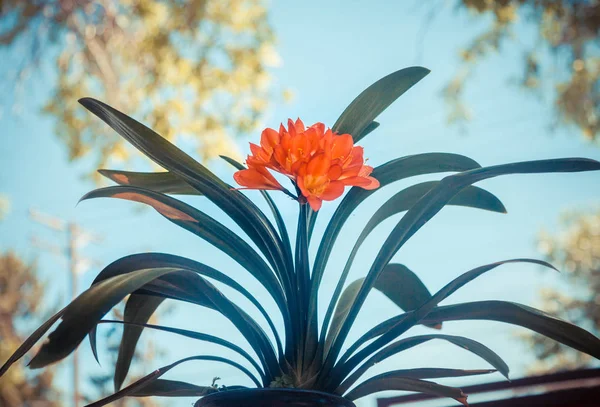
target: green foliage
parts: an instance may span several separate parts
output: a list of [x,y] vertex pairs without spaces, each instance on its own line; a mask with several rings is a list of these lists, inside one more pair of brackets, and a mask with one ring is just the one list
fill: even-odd
[[[564,0],[550,1],[528,0],[458,0],[457,4],[478,18],[490,21],[488,30],[476,37],[460,54],[462,66],[444,90],[444,95],[450,106],[449,121],[469,120],[470,114],[467,104],[463,99],[464,90],[470,74],[478,62],[490,54],[511,43],[516,47],[521,45],[513,34],[512,29],[521,21],[536,28],[538,33],[538,41],[530,48],[525,50],[525,56],[522,61],[523,74],[519,81],[522,88],[534,90],[550,85],[554,91],[552,96],[557,114],[564,123],[578,127],[588,140],[597,140],[600,136],[600,55],[597,45],[600,40],[600,3],[596,1],[578,1]],[[548,50],[553,56],[554,60],[541,57]]]
[[[48,331],[55,320],[63,319],[32,360],[32,367],[41,367],[65,357],[88,335],[94,350],[96,324],[116,322],[101,319],[128,294],[125,320],[118,322],[128,327],[121,342],[115,376],[115,394],[89,405],[99,407],[127,396],[182,395],[213,396],[241,386],[205,386],[159,379],[181,363],[198,360],[219,362],[236,368],[259,388],[286,387],[317,390],[345,396],[349,401],[383,390],[407,390],[451,397],[466,405],[466,396],[458,389],[440,385],[425,379],[485,374],[497,371],[508,377],[508,366],[494,351],[469,338],[438,334],[398,338],[417,324],[439,328],[444,321],[486,319],[523,326],[596,358],[600,358],[600,340],[582,328],[524,305],[495,301],[438,306],[441,302],[471,281],[507,263],[527,263],[552,268],[547,262],[530,259],[512,259],[479,266],[461,275],[432,295],[414,271],[391,261],[400,248],[447,204],[506,213],[502,202],[489,192],[471,184],[501,175],[600,170],[600,162],[582,158],[542,160],[483,167],[471,159],[457,154],[431,153],[398,158],[376,168],[372,173],[383,188],[414,175],[451,173],[440,180],[417,184],[394,195],[374,214],[351,251],[321,326],[318,325],[319,289],[333,246],[347,219],[364,200],[376,191],[353,187],[342,200],[320,239],[312,235],[316,213],[300,201],[294,252],[286,226],[268,194],[264,193],[277,225],[240,191],[232,188],[199,163],[140,122],[95,99],[85,98],[80,103],[168,172],[156,174],[102,172],[122,185],[90,191],[83,199],[114,198],[135,201],[150,206],[168,220],[214,245],[259,280],[272,298],[285,324],[280,334],[260,302],[225,273],[195,261],[162,253],[142,253],[119,259],[103,269],[87,290],[33,334],[0,370],[1,375]],[[173,362],[122,388],[129,364],[142,328],[155,329],[223,346],[240,356],[232,359],[210,355],[196,355]],[[495,369],[469,370],[423,368],[389,371],[362,381],[363,376],[374,365],[418,344],[435,339],[445,340],[482,358]],[[375,117],[428,72],[422,68],[408,68],[391,74],[368,88],[345,110],[337,125],[363,136],[375,128]],[[223,338],[206,333],[148,324],[148,319],[162,300],[186,302],[219,312],[235,326],[253,350],[253,356]],[[382,245],[365,277],[346,285],[348,271],[362,241],[382,220],[406,211]],[[348,334],[372,288],[380,291],[400,308],[400,313],[367,331],[355,343],[347,344]],[[188,194],[195,190],[231,218],[253,244],[194,207],[164,193],[176,191]],[[274,340],[251,315],[224,295],[208,278],[221,282],[242,294],[264,315]],[[309,256],[309,244],[319,247],[313,263]],[[226,158],[235,168],[243,168],[237,161]]]
[[[186,142],[204,159],[216,157],[220,153],[236,149],[231,137],[254,129],[271,93],[268,67],[278,63],[278,57],[274,50],[274,37],[263,0],[193,0],[189,1],[129,0],[78,1],[74,2],[5,0],[2,5],[5,24],[0,29],[0,45],[17,47],[26,60],[18,69],[18,80],[30,75],[33,67],[42,59],[58,67],[58,80],[44,110],[56,119],[56,133],[68,148],[70,160],[92,155],[100,167],[129,160],[133,151],[125,142],[80,110],[76,100],[91,93],[115,106],[126,107],[171,141]],[[60,50],[59,55],[53,50],[57,45]]]

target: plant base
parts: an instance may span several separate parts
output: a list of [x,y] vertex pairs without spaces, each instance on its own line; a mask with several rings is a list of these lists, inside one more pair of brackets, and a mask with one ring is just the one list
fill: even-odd
[[194,407],[356,407],[354,403],[339,396],[327,393],[317,391],[294,389],[245,389],[239,390],[224,391],[208,395],[199,400],[195,403]]

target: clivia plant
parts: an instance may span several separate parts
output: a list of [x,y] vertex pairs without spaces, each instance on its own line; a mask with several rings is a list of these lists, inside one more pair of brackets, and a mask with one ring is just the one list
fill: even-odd
[[[81,199],[108,197],[134,201],[149,205],[171,222],[200,237],[232,258],[262,284],[274,301],[284,323],[281,333],[262,303],[230,275],[200,262],[165,253],[140,253],[121,258],[100,271],[90,288],[38,328],[0,368],[0,375],[25,354],[60,320],[28,365],[38,369],[67,357],[88,336],[96,357],[96,330],[99,323],[116,323],[124,325],[114,376],[115,394],[89,405],[99,407],[126,396],[199,396],[196,406],[353,406],[353,400],[384,390],[414,391],[449,397],[467,405],[466,396],[457,388],[437,384],[430,379],[483,374],[497,371],[508,377],[509,367],[494,351],[473,339],[434,332],[425,335],[405,336],[409,329],[419,324],[440,330],[446,320],[492,320],[522,326],[600,359],[600,340],[583,329],[522,304],[502,301],[480,301],[441,306],[441,302],[468,282],[506,263],[531,263],[554,268],[544,261],[523,258],[506,260],[480,266],[464,273],[432,295],[413,271],[392,261],[399,249],[447,204],[505,213],[505,207],[495,195],[472,184],[500,175],[600,170],[600,162],[583,158],[551,159],[482,167],[469,157],[446,153],[426,153],[401,157],[373,168],[365,164],[362,147],[355,145],[380,125],[373,120],[395,100],[430,72],[426,68],[412,67],[392,73],[367,88],[345,110],[330,130],[322,122],[307,127],[300,119],[262,133],[259,144],[253,144],[245,166],[224,156],[237,170],[233,177],[237,184],[231,186],[149,128],[102,102],[87,97],[79,102],[167,171],[152,173],[100,170],[101,174],[120,184],[92,191]],[[235,360],[216,355],[196,354],[169,364],[123,387],[136,345],[143,329],[158,330],[219,345],[239,355]],[[330,267],[340,278],[328,304],[318,303],[320,285],[335,243],[347,219],[366,198],[395,182],[416,175],[451,172],[439,181],[420,182],[402,190],[384,202],[367,223],[350,250],[346,263]],[[426,368],[393,370],[372,376],[368,370],[375,364],[429,340],[444,340],[479,356],[492,367],[484,370]],[[164,300],[177,300],[216,310],[232,322],[251,348],[251,353],[225,338],[198,331],[148,324],[149,319]],[[229,383],[222,387],[162,379],[163,375],[180,364],[195,360],[220,362],[235,367],[249,377],[255,389]],[[347,336],[372,288],[381,291],[402,310],[399,314],[372,327],[353,343],[347,343]],[[365,238],[384,220],[398,213],[405,213],[381,246],[364,278],[346,284],[349,270]],[[218,207],[242,229],[245,236],[237,235],[220,222],[171,195],[201,195]],[[298,202],[297,235],[291,240],[284,220],[267,190],[283,192]],[[250,314],[223,295],[213,282],[230,287],[251,302],[268,326],[260,325]],[[321,237],[312,233],[322,204],[341,198]],[[243,193],[243,189],[260,189],[271,214],[265,213]],[[127,298],[122,321],[101,320],[122,299]],[[315,259],[309,258],[310,245],[317,247]],[[325,308],[324,321],[318,318],[320,306]],[[289,182],[281,182],[272,174],[282,174]]]

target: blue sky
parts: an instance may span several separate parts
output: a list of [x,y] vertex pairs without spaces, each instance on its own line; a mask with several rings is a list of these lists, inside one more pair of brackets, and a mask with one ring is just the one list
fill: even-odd
[[[291,103],[273,105],[263,122],[272,128],[288,118],[301,117],[306,124],[321,121],[331,126],[346,105],[369,84],[391,72],[407,66],[423,65],[433,72],[378,117],[382,126],[363,141],[368,161],[375,166],[402,155],[433,151],[461,153],[485,165],[534,159],[562,157],[585,157],[600,159],[600,150],[585,143],[576,129],[563,128],[551,132],[548,125],[552,120],[551,97],[533,98],[506,82],[518,72],[522,49],[508,49],[482,63],[471,78],[467,96],[475,116],[465,132],[445,124],[445,106],[439,92],[457,68],[457,49],[486,28],[486,23],[450,8],[443,9],[425,32],[426,10],[411,2],[332,1],[272,2],[271,15],[283,64],[273,72],[276,87],[293,89],[295,97]],[[28,220],[27,211],[31,207],[72,220],[104,236],[103,244],[86,248],[84,252],[105,264],[130,253],[152,250],[187,256],[230,272],[238,281],[260,293],[260,288],[230,260],[190,234],[174,226],[152,211],[137,212],[135,204],[122,201],[100,200],[75,205],[80,197],[95,186],[80,177],[89,163],[67,164],[65,149],[53,133],[53,120],[37,113],[48,96],[54,72],[50,69],[30,79],[24,114],[19,117],[4,114],[0,119],[0,192],[11,197],[12,211],[0,227],[0,246],[38,260],[40,270],[50,289],[48,305],[67,293],[67,277],[64,264],[48,254],[38,252],[29,244],[32,234],[54,241],[59,237]],[[447,207],[400,250],[394,261],[401,262],[413,269],[433,291],[461,273],[485,263],[516,257],[539,257],[534,240],[541,227],[554,231],[558,215],[565,209],[594,207],[598,200],[598,173],[503,177],[479,184],[501,198],[508,210],[507,215]],[[569,290],[555,273],[532,266],[510,265],[494,271],[458,291],[444,304],[485,299],[502,299],[536,306],[538,289],[548,286]],[[463,335],[483,342],[499,353],[511,367],[513,378],[522,375],[533,359],[515,335],[523,330],[495,322],[446,323],[445,333]],[[424,179],[420,177],[396,184],[374,195],[356,211],[335,247],[323,285],[322,300],[328,299],[353,240],[378,205],[403,187]],[[446,344],[429,343],[373,369],[416,367],[486,368],[485,363]],[[233,337],[235,330],[212,312],[201,312],[190,306],[178,306],[165,323]],[[225,384],[247,384],[236,372],[217,365],[193,363],[178,368],[168,377],[205,384],[218,374]],[[213,347],[163,334],[150,335],[167,353],[156,366],[183,357],[212,351]],[[362,330],[395,313],[394,305],[376,292],[370,296],[350,337],[356,338]],[[398,219],[394,218],[380,226],[363,247],[352,271],[351,279],[364,275],[379,245]],[[296,206],[287,199],[278,197],[282,212],[291,225],[296,221]],[[199,197],[189,200],[236,230],[218,211]],[[315,235],[321,233],[336,204],[325,204]],[[514,35],[524,44],[534,40],[530,27],[520,25]],[[82,348],[84,371],[98,371],[85,344]],[[484,378],[448,381],[453,385],[502,379],[498,373]],[[212,168],[228,182],[232,172],[223,164],[214,164]],[[80,287],[87,287],[99,269],[95,268],[82,275]],[[374,406],[374,397],[358,400],[358,406]],[[62,362],[60,380],[67,380],[68,362]],[[190,406],[191,398],[168,403],[172,406]],[[240,148],[247,153],[247,140],[240,140]]]

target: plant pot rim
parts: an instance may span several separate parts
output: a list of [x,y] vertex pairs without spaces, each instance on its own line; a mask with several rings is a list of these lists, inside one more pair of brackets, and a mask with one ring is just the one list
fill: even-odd
[[215,392],[205,396],[196,402],[194,407],[223,407],[278,406],[326,407],[356,407],[354,403],[340,396],[330,393],[314,390],[287,388],[248,388]]

